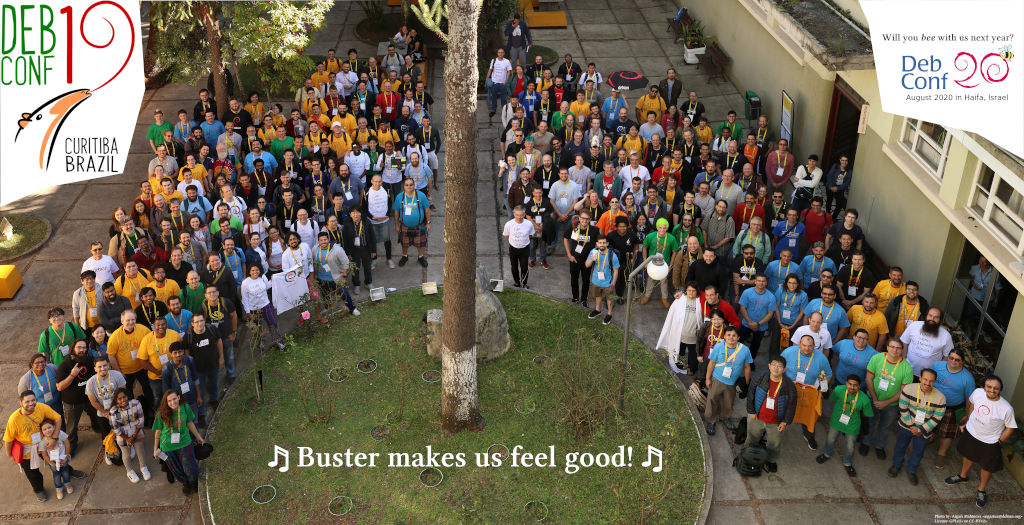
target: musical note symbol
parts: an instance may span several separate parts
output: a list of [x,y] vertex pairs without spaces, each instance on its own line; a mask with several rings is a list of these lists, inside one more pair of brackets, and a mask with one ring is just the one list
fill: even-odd
[[[268,463],[268,467],[272,468],[277,467],[280,473],[287,472],[289,469],[289,451],[286,449],[276,445],[274,445],[274,460]],[[283,456],[283,466],[279,467],[278,468],[279,460]]]
[[663,452],[655,447],[648,445],[647,448],[647,459],[640,464],[646,468],[651,466],[653,462],[652,460],[652,456],[657,458],[657,465],[651,471],[655,473],[661,472],[663,468],[662,464]]

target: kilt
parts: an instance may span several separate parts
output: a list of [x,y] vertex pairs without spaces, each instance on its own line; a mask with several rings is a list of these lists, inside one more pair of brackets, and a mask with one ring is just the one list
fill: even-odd
[[957,450],[963,457],[978,464],[983,469],[992,473],[1002,470],[1003,466],[1003,462],[1001,446],[998,442],[990,444],[982,442],[973,436],[969,431],[965,431],[961,436],[958,443]]
[[411,247],[424,248],[427,246],[427,231],[418,227],[409,227],[399,222],[399,238],[401,246],[405,248]]
[[956,413],[959,407],[951,407],[947,406],[943,417],[936,428],[936,433],[939,438],[955,438],[959,431],[958,421],[956,417]]

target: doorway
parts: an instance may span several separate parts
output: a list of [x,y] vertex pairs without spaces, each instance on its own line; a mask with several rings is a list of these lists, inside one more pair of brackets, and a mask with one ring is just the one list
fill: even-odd
[[866,101],[838,76],[836,76],[831,103],[825,141],[822,153],[822,169],[826,172],[838,161],[840,156],[844,155],[848,156],[850,169],[855,169],[855,158],[859,136],[858,129],[861,116],[861,109]]

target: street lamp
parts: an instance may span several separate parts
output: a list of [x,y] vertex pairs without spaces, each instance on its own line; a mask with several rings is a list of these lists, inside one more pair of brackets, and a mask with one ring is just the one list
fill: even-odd
[[627,290],[623,348],[622,369],[620,384],[619,413],[624,413],[625,380],[628,355],[629,336],[633,291],[632,282],[635,276],[646,268],[649,277],[654,280],[659,281],[666,278],[670,270],[661,253],[655,253],[646,259],[628,275],[626,285]]

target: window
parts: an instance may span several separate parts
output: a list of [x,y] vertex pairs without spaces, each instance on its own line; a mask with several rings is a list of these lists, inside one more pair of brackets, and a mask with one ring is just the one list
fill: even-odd
[[959,328],[971,346],[993,363],[997,362],[1016,301],[1017,291],[1007,280],[994,269],[977,249],[969,243],[965,242],[946,306],[946,312],[951,319],[956,319]]
[[1024,187],[1024,181],[1020,181],[1015,178],[1004,178],[983,163],[979,163],[979,169],[968,209],[1016,255],[1024,255],[1024,192],[1020,188]]
[[944,165],[948,151],[951,137],[943,127],[932,123],[915,119],[906,118],[900,143],[932,174],[941,181],[943,175]]

